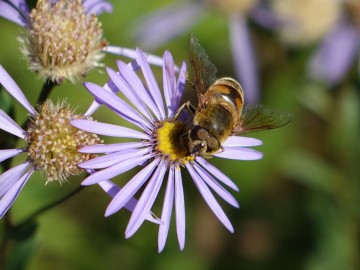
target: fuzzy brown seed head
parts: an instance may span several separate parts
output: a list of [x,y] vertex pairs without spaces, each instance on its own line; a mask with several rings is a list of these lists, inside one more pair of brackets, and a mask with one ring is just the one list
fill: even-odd
[[39,73],[40,77],[59,83],[66,79],[73,82],[79,80],[95,67],[100,65],[99,61],[104,57],[101,51],[108,43],[102,38],[103,32],[101,25],[94,13],[93,15],[86,14],[80,0],[60,0],[53,4],[48,0],[38,0],[36,7],[31,11],[30,18],[30,27],[25,35],[20,38],[23,52],[30,62],[30,69]]
[[69,175],[76,175],[84,171],[76,165],[95,157],[96,155],[80,153],[78,151],[81,147],[97,144],[101,142],[97,135],[80,130],[71,125],[70,121],[78,119],[83,119],[84,117],[79,115],[75,115],[70,109],[65,102],[55,105],[49,100],[39,107],[38,115],[31,119],[27,129],[28,137],[28,154],[29,158],[33,163],[36,170],[41,170],[45,172],[48,178],[47,182],[57,180],[62,183]]

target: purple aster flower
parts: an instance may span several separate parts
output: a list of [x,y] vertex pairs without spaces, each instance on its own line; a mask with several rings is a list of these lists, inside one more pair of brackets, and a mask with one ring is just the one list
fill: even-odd
[[[188,115],[179,115],[178,111],[186,80],[186,66],[183,62],[177,78],[172,56],[167,50],[163,55],[163,91],[161,91],[144,53],[138,49],[138,60],[145,83],[143,82],[130,66],[121,61],[117,61],[119,72],[107,67],[107,72],[113,85],[124,95],[130,104],[107,89],[92,83],[83,84],[97,101],[105,105],[118,115],[135,127],[133,128],[87,120],[72,120],[73,125],[88,132],[92,132],[103,135],[131,139],[130,141],[111,144],[102,144],[85,147],[79,151],[86,153],[104,153],[106,154],[78,165],[81,167],[97,171],[84,180],[82,185],[92,185],[114,177],[141,165],[141,170],[131,179],[124,184],[122,188],[115,196],[107,208],[105,215],[109,216],[120,210],[143,186],[144,188],[134,209],[125,232],[126,239],[131,237],[140,227],[154,204],[162,185],[166,185],[158,237],[159,253],[163,250],[167,238],[173,207],[175,211],[177,233],[180,249],[184,249],[185,241],[185,207],[182,172],[185,167],[192,178],[195,185],[210,208],[229,231],[233,233],[233,228],[229,220],[214,196],[214,192],[225,201],[234,207],[238,207],[237,201],[225,187],[238,191],[236,185],[218,169],[200,156],[189,155],[182,146],[180,140],[181,135],[188,131],[187,126]],[[224,151],[215,153],[216,157],[243,160],[256,160],[262,157],[262,153],[245,147],[260,145],[262,142],[256,139],[234,136],[230,136],[222,145]]]
[[[75,0],[71,1],[63,0],[38,0],[35,8],[30,11],[24,0],[0,0],[0,16],[5,18],[27,29],[19,38],[22,52],[29,61],[29,67],[32,71],[37,72],[42,79],[47,79],[60,84],[65,78],[73,82],[82,78],[91,70],[97,67],[101,66],[101,61],[105,52],[113,53],[129,57],[133,57],[136,53],[130,49],[114,46],[108,46],[108,42],[103,37],[103,32],[101,24],[98,20],[97,15],[105,11],[112,12],[112,6],[108,1],[102,0]],[[154,56],[150,56],[149,59],[154,64],[161,64],[161,58]]]
[[205,1],[187,1],[170,5],[152,14],[146,16],[137,23],[135,31],[136,35],[136,39],[140,42],[141,47],[149,49],[155,48],[169,40],[185,32],[194,25],[205,19],[214,9],[224,13],[228,20],[229,35],[231,48],[234,61],[236,77],[244,88],[246,92],[245,98],[247,103],[256,103],[260,100],[258,71],[255,53],[248,26],[248,20],[254,13],[258,17],[262,16],[262,12],[256,12],[260,1],[256,0],[235,1],[231,0],[207,0]]
[[[100,142],[97,136],[77,129],[70,125],[70,121],[76,119],[83,119],[84,117],[74,114],[63,102],[58,105],[54,105],[48,100],[36,111],[26,98],[18,86],[0,64],[0,85],[24,107],[29,114],[31,120],[26,131],[22,128],[2,110],[0,108],[0,129],[13,135],[23,140],[26,144],[24,148],[4,149],[0,149],[0,163],[8,159],[21,154],[27,153],[27,159],[22,163],[4,172],[0,176],[0,218],[4,215],[11,206],[34,171],[39,170],[44,171],[47,177],[47,182],[58,180],[60,182],[64,181],[70,175],[81,173],[83,170],[77,166],[77,163],[86,161],[95,156],[92,154],[81,154],[77,150],[82,147]],[[104,181],[99,184],[113,198],[120,189],[110,181]],[[125,207],[131,211],[136,206],[136,200],[131,198]],[[148,212],[147,220],[158,223],[158,219]]]

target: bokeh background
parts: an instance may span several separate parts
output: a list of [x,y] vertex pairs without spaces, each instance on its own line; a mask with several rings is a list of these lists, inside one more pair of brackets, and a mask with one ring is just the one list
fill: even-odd
[[[9,269],[52,270],[75,269],[152,269],[161,270],[174,269],[201,270],[234,269],[251,270],[270,269],[343,270],[360,269],[360,146],[360,108],[358,63],[356,59],[339,83],[335,84],[309,79],[307,68],[311,57],[321,42],[323,37],[308,43],[290,44],[282,40],[279,32],[260,26],[250,18],[248,24],[259,68],[260,102],[293,113],[293,121],[284,128],[248,135],[263,140],[264,144],[256,149],[264,152],[264,158],[258,161],[211,160],[239,186],[240,193],[232,192],[241,205],[239,210],[221,202],[235,229],[233,234],[229,233],[216,218],[203,200],[190,178],[184,178],[186,217],[186,245],[184,251],[179,251],[173,220],[165,250],[159,255],[157,251],[157,226],[146,222],[132,238],[125,240],[124,233],[130,214],[124,210],[104,219],[104,213],[110,198],[97,186],[89,186],[71,199],[40,216],[37,220],[37,230],[34,236],[24,241],[12,241],[8,255],[10,262]],[[165,49],[171,50],[177,64],[187,59],[187,41],[190,31],[196,35],[219,70],[218,76],[235,76],[226,15],[222,10],[208,8],[206,17],[188,30],[156,48],[141,48],[154,54],[162,55]],[[172,1],[156,0],[113,1],[114,13],[100,15],[106,39],[113,45],[134,48],[139,45],[133,32],[141,17],[169,5]],[[33,105],[42,87],[42,83],[27,67],[27,60],[21,55],[17,38],[24,30],[0,17],[0,62],[19,85]],[[45,178],[39,172],[28,183],[11,209],[12,219],[16,224],[39,208],[65,195],[78,186],[83,177],[72,177],[61,186],[56,183],[45,184]],[[93,100],[81,83],[66,83],[55,88],[51,95],[53,99],[65,98],[79,113],[83,113]],[[104,107],[93,115],[97,120],[119,123],[120,119]],[[91,72],[84,80],[103,85],[108,78],[104,70]],[[16,103],[14,109],[17,120],[21,123],[25,118],[25,111]],[[107,66],[116,68],[116,55],[107,55],[104,61]],[[12,99],[0,88],[0,105],[5,106]],[[122,183],[135,174],[136,169],[115,179],[115,183]],[[184,99],[196,102],[196,94],[187,87]],[[160,215],[164,189],[153,211]],[[4,237],[4,221],[0,219],[0,239]],[[161,69],[154,68],[161,83]],[[6,134],[0,131],[0,140],[6,140]],[[312,17],[314,25],[318,21]]]

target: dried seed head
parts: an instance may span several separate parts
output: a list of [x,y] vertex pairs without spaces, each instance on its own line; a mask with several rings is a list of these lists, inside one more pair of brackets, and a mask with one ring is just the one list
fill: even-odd
[[62,183],[69,175],[76,175],[84,171],[76,165],[95,157],[93,154],[78,153],[78,149],[87,146],[97,144],[101,142],[97,135],[80,130],[71,125],[70,121],[77,119],[83,119],[84,117],[79,115],[75,115],[65,102],[55,105],[49,100],[39,107],[38,115],[30,119],[27,132],[28,134],[28,156],[32,161],[36,170],[43,170],[46,174],[48,179],[47,182],[57,180]]
[[80,0],[60,0],[53,4],[48,0],[38,0],[36,7],[31,11],[30,18],[30,27],[24,36],[20,37],[23,52],[30,62],[30,69],[38,73],[42,79],[47,79],[60,84],[65,78],[73,82],[80,79],[84,76],[93,68],[100,65],[99,62],[103,57],[102,48],[106,47],[106,41],[102,38],[103,32],[100,23],[95,15],[86,14]]

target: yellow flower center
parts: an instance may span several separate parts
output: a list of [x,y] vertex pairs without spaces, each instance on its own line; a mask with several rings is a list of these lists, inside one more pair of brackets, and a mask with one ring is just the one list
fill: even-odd
[[30,62],[30,69],[38,73],[44,79],[48,79],[58,83],[65,79],[73,81],[79,80],[89,72],[89,70],[99,65],[99,61],[103,58],[103,54],[101,51],[106,45],[106,41],[102,38],[103,32],[95,14],[90,15],[86,14],[80,0],[60,0],[54,4],[47,0],[39,0],[35,8],[31,11],[30,18],[30,28],[25,36],[20,38],[23,52]]
[[181,142],[181,138],[183,135],[188,133],[188,129],[186,125],[182,122],[178,121],[174,121],[170,122],[163,122],[160,126],[156,131],[157,144],[156,149],[158,151],[168,158],[171,161],[179,163],[182,165],[190,161],[194,160],[193,156],[188,155],[188,152]]
[[30,120],[27,131],[28,135],[28,155],[37,170],[43,170],[46,174],[48,179],[47,182],[55,180],[64,181],[70,175],[76,175],[84,171],[76,165],[83,162],[95,157],[93,154],[89,154],[79,153],[77,150],[85,146],[93,145],[101,142],[97,135],[85,132],[76,128],[70,124],[70,120],[83,119],[81,115],[76,115],[63,103],[55,105],[49,100],[40,106],[38,115]]

